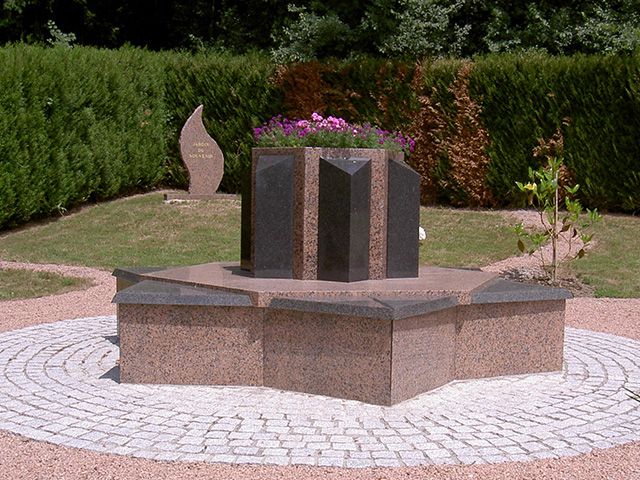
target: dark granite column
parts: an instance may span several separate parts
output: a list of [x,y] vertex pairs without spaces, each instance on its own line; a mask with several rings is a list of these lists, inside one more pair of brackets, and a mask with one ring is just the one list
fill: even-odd
[[276,156],[262,155],[258,159],[255,169],[253,203],[254,207],[253,232],[253,269],[255,277],[284,278],[293,278],[293,239],[294,217],[293,199],[294,185],[294,157],[290,155],[280,155]]
[[241,201],[241,270],[253,271],[253,267],[251,259],[251,253],[253,240],[252,223],[252,207],[251,203],[252,193],[252,170],[250,166],[243,171],[241,190],[242,190]]
[[370,187],[371,163],[369,159],[355,158],[322,158],[320,162],[318,216],[318,279],[322,280],[351,282],[368,279],[369,273],[370,201]]
[[420,175],[412,169],[405,162],[390,159],[388,164],[387,255],[387,278],[417,277],[419,268],[419,239],[418,235],[420,210]]

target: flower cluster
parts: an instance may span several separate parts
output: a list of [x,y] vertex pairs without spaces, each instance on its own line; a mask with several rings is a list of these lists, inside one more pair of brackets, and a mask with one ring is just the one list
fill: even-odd
[[378,148],[408,153],[414,151],[415,143],[411,138],[405,137],[399,132],[383,130],[369,124],[357,125],[351,125],[343,119],[330,116],[325,118],[314,112],[309,120],[290,120],[278,115],[254,130],[254,140],[266,146],[299,146],[322,147],[359,148]]

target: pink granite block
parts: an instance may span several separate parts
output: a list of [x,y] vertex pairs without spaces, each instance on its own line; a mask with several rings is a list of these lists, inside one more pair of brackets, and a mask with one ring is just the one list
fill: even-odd
[[384,150],[372,150],[366,155],[370,155],[371,161],[371,182],[370,217],[369,260],[369,279],[386,279],[387,261],[387,215],[388,181],[388,163],[391,152]]
[[248,307],[226,307],[120,304],[118,313],[120,342],[120,381],[130,383],[228,385],[261,385],[263,373],[262,314],[261,310]]
[[465,379],[562,370],[563,352],[565,300],[549,300],[534,302],[516,302],[458,306],[456,354],[456,378]]
[[318,239],[318,209],[319,175],[320,153],[319,149],[304,148],[296,150],[295,161],[295,184],[294,261],[294,278],[305,280],[317,279]]
[[408,318],[396,320],[393,323],[391,404],[395,404],[445,384],[455,379],[456,308],[449,308],[444,310]]
[[264,346],[264,385],[276,388],[357,400],[375,404],[390,405],[391,377],[391,321],[306,312],[270,309],[265,315]]

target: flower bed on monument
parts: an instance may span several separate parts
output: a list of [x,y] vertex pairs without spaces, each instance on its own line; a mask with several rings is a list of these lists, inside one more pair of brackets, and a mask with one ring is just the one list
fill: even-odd
[[410,138],[397,131],[387,131],[370,124],[354,125],[347,123],[344,119],[331,116],[324,118],[315,111],[309,119],[292,120],[279,116],[274,117],[260,127],[254,129],[254,138],[259,147],[321,147],[344,148],[374,148],[406,153],[413,152],[416,143]]

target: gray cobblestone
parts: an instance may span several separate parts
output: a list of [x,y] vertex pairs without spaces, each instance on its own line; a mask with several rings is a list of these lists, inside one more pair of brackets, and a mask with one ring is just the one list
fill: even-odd
[[624,387],[640,390],[640,342],[595,332],[566,329],[565,372],[455,382],[392,407],[382,407],[353,401],[252,387],[163,386],[120,384],[104,374],[115,367],[119,349],[104,337],[116,335],[115,317],[98,317],[58,322],[0,334],[0,428],[37,440],[96,451],[171,461],[335,466],[353,468],[520,461],[565,456],[640,440],[640,408],[624,392]]

